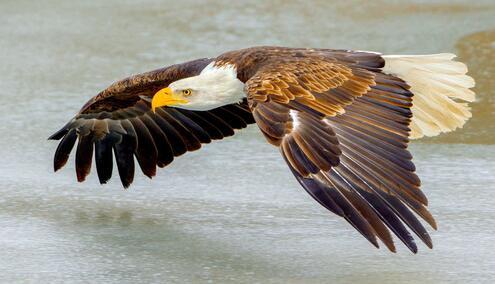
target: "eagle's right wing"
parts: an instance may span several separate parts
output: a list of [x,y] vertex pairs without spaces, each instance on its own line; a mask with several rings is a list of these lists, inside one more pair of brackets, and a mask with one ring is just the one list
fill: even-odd
[[158,90],[179,79],[196,75],[212,60],[201,59],[133,76],[115,83],[90,100],[75,117],[61,129],[50,137],[50,139],[61,140],[54,156],[54,166],[55,172],[65,165],[77,140],[76,162],[77,181],[84,181],[90,171],[94,152],[97,172],[100,183],[106,183],[112,175],[113,167],[113,151],[121,181],[124,187],[128,187],[133,181],[135,168],[134,157],[136,157],[142,172],[150,178],[156,174],[156,166],[163,167],[171,163],[174,158],[187,152],[199,149],[202,144],[233,135],[235,129],[241,129],[254,121],[246,101],[236,104],[227,105],[208,111],[193,111],[168,107],[158,108],[155,113],[151,111],[150,100]]

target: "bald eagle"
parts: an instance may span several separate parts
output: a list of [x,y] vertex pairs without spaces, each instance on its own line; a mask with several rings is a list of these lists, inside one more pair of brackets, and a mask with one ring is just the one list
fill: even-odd
[[199,149],[202,144],[234,135],[235,130],[244,128],[249,124],[256,123],[267,141],[279,149],[290,170],[303,188],[326,209],[342,217],[377,248],[379,238],[391,252],[396,252],[391,231],[413,252],[417,253],[417,247],[409,229],[431,249],[432,240],[417,215],[436,230],[435,220],[427,209],[427,199],[420,189],[420,182],[407,147],[410,140],[426,136],[433,136],[461,127],[472,116],[466,102],[474,101],[474,80],[466,75],[467,69],[463,63],[453,61],[454,54],[440,54],[412,56],[384,55],[372,52],[341,50],[274,47],[253,47],[224,53],[216,58],[199,59],[132,76],[114,83],[87,102],[76,116],[49,139],[60,140],[54,156],[55,172],[64,166],[76,141],[75,167],[78,181],[83,182],[90,171],[94,153],[99,182],[104,184],[111,178],[114,156],[121,182],[126,189],[133,181],[136,159],[143,173],[150,178],[156,174],[156,166],[165,167],[181,154]]

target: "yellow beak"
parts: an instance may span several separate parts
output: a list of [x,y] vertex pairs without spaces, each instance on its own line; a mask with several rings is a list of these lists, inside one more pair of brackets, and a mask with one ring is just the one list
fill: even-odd
[[155,112],[156,108],[164,106],[174,106],[188,103],[188,100],[183,99],[176,95],[174,93],[171,89],[167,87],[160,90],[153,96],[151,106],[152,104],[152,111]]

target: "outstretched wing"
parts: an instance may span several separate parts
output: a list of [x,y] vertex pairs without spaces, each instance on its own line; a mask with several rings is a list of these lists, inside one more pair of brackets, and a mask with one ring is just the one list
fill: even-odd
[[196,75],[212,60],[201,59],[134,76],[115,83],[90,100],[72,120],[49,139],[61,140],[54,155],[54,168],[56,172],[65,165],[77,140],[76,159],[76,170],[78,182],[82,182],[90,172],[93,156],[95,154],[96,168],[100,183],[105,183],[112,177],[114,156],[122,184],[126,188],[132,183],[135,169],[134,160],[135,156],[142,171],[148,178],[156,174],[156,166],[163,167],[172,162],[174,158],[187,152],[199,149],[202,144],[233,135],[235,129],[240,129],[255,121],[246,102],[228,105],[208,111],[192,111],[166,107],[157,109],[156,114],[151,111],[149,102],[156,91],[179,79]]
[[426,208],[427,200],[419,188],[420,180],[416,175],[411,155],[407,149],[413,95],[403,80],[380,72],[379,68],[384,66],[380,55],[360,52],[348,54],[344,62],[328,52],[326,57],[309,55],[265,65],[247,82],[248,100],[257,123],[269,142],[279,147],[284,158],[299,182],[311,196],[330,211],[344,218],[378,248],[377,237],[392,251],[396,251],[390,230],[413,252],[417,251],[416,245],[406,226],[416,234],[428,247],[432,246],[430,236],[414,214],[421,216],[435,229],[435,221]]

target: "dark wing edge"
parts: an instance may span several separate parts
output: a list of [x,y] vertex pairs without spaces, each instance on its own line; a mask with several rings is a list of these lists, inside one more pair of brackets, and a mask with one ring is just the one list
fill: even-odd
[[[269,142],[278,146],[290,169],[298,181],[311,196],[328,210],[342,217],[375,246],[379,247],[377,238],[381,240],[392,253],[396,251],[390,230],[414,253],[418,251],[413,237],[407,228],[416,234],[431,249],[433,244],[428,233],[419,220],[418,216],[425,220],[430,226],[436,229],[435,220],[426,208],[427,200],[425,196],[420,190],[420,181],[416,174],[411,155],[407,149],[413,95],[404,81],[367,66],[348,63],[355,73],[373,71],[374,82],[365,95],[352,97],[352,101],[344,106],[345,112],[332,116],[328,116],[293,100],[285,104],[271,100],[260,102],[248,96],[255,120]],[[345,93],[353,90],[338,87],[319,94],[314,97],[327,95],[351,97]],[[324,103],[333,97],[318,101]]]
[[150,178],[156,175],[156,166],[164,167],[172,162],[174,158],[190,151],[198,150],[202,144],[234,135],[234,130],[241,129],[254,122],[251,112],[245,100],[236,104],[227,105],[208,111],[191,111],[182,109],[165,107],[159,108],[154,114],[151,110],[149,100],[156,91],[176,80],[198,74],[211,60],[202,59],[130,77],[114,84],[90,100],[74,118],[58,131],[48,138],[52,140],[60,140],[54,156],[54,170],[58,171],[66,164],[73,148],[77,143],[75,159],[77,180],[83,182],[90,172],[94,155],[98,177],[101,184],[105,184],[112,176],[114,158],[122,184],[126,189],[133,182],[135,169],[135,157],[144,175]]

